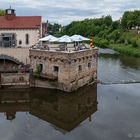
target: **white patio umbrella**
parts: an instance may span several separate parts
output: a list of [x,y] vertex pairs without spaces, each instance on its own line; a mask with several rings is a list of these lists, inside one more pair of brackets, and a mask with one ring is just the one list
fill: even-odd
[[66,35],[63,36],[58,39],[58,42],[62,42],[67,43],[73,42],[73,41],[70,36]]
[[58,38],[57,38],[52,35],[49,35],[43,38],[39,39],[39,41],[43,41],[54,42],[58,40]]
[[58,40],[58,38],[56,37],[49,39],[49,42],[57,42]]
[[74,35],[70,37],[72,38],[71,39],[75,41],[75,42],[86,41],[91,40],[87,38],[80,35]]

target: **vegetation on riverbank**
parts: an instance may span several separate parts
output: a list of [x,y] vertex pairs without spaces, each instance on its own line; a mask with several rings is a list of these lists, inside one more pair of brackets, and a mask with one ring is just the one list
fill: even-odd
[[104,16],[100,18],[96,19],[86,19],[82,21],[74,21],[68,25],[64,27],[63,34],[73,35],[74,34],[80,34],[87,37],[93,36],[93,44],[103,48],[111,48],[120,52],[121,53],[135,56],[140,57],[140,11],[136,10],[137,11],[127,11],[123,14],[122,19],[117,21],[113,21],[111,16]]
[[4,16],[5,14],[5,10],[1,9],[0,10],[0,16]]
[[110,44],[109,47],[110,48],[115,50],[123,54],[130,55],[131,56],[140,57],[140,48],[135,48],[131,45],[117,44]]

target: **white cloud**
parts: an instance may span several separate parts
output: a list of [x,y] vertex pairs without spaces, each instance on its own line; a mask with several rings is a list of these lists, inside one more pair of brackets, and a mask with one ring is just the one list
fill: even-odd
[[17,11],[18,15],[39,15],[43,16],[43,19],[46,20],[48,19],[51,22],[56,22],[64,24],[67,24],[74,20],[81,20],[87,18],[101,17],[103,15],[112,15],[114,19],[116,19],[120,18],[124,11],[127,10],[139,9],[140,1],[140,0],[20,0],[1,0],[1,3],[0,8],[8,8],[11,4]]

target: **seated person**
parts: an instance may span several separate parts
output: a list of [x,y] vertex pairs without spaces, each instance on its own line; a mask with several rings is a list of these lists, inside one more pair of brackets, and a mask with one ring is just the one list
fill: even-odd
[[47,44],[44,46],[44,50],[45,49],[49,50],[49,46]]

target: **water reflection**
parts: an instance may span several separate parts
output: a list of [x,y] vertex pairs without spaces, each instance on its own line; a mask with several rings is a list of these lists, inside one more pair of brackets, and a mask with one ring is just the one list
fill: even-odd
[[101,52],[99,56],[98,67],[98,79],[104,82],[108,82],[125,81],[131,81],[136,80],[134,81],[139,81],[140,77],[140,58],[133,57],[129,56],[122,55],[114,52],[110,53],[111,52],[105,49],[101,49]]
[[99,53],[100,59],[104,60],[105,59],[109,59],[113,61],[113,60],[116,61],[116,60],[120,61],[120,65],[124,67],[128,67],[133,69],[137,69],[140,70],[140,58],[138,57],[129,56],[120,54],[117,52],[113,50],[109,49],[104,49],[100,48],[99,51]]
[[30,114],[50,123],[56,127],[69,131],[76,127],[77,126],[83,121],[89,117],[90,122],[91,120],[91,115],[95,112],[97,111],[97,89],[95,84],[94,86],[82,89],[81,89],[77,92],[70,94],[69,94],[55,90],[38,89],[22,90],[14,91],[16,90],[9,91],[5,90],[1,90],[0,93],[0,112],[5,114],[5,118],[12,121],[13,119],[16,120],[16,113],[19,112],[29,112]]

